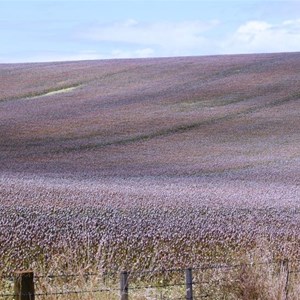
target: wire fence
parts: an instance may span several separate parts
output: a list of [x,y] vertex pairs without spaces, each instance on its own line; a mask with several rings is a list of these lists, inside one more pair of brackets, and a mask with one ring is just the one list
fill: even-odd
[[[12,275],[4,276],[0,277],[0,281],[5,282],[9,285],[10,290],[0,293],[0,298],[9,300],[13,299],[22,300],[49,299],[49,297],[64,296],[66,300],[72,295],[77,295],[81,299],[86,294],[93,296],[88,299],[118,299],[122,300],[137,299],[136,293],[143,291],[144,299],[148,299],[145,295],[151,295],[152,299],[162,300],[177,299],[193,300],[200,299],[219,299],[219,296],[234,289],[246,273],[252,270],[262,268],[264,273],[268,268],[268,273],[281,278],[283,283],[283,299],[288,300],[291,289],[291,281],[300,280],[297,275],[300,273],[299,261],[292,261],[284,260],[282,261],[271,261],[260,263],[236,264],[203,264],[192,268],[178,269],[165,269],[134,271],[88,273],[78,274],[36,274],[32,271],[22,271],[16,272]],[[100,296],[97,298],[96,294],[105,294],[108,296]]]

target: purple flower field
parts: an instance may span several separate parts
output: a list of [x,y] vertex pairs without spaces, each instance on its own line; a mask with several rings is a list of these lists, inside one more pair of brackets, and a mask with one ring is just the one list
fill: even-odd
[[82,260],[83,264],[107,270],[163,268],[194,266],[206,261],[238,260],[238,256],[260,245],[267,244],[276,256],[300,258],[300,53],[273,54],[72,62],[59,63],[0,65],[0,273],[10,273],[13,269],[32,267],[39,263],[48,266],[56,255],[67,252],[70,260]]

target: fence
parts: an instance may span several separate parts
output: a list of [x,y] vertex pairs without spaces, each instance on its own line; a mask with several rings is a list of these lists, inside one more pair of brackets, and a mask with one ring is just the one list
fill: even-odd
[[[17,300],[34,300],[40,297],[57,296],[67,296],[73,294],[80,295],[90,293],[102,293],[113,292],[119,295],[117,299],[124,300],[128,300],[133,291],[145,289],[156,289],[179,288],[179,297],[173,295],[169,298],[161,295],[160,299],[184,299],[188,300],[205,299],[213,299],[213,296],[203,290],[204,285],[212,286],[221,284],[221,279],[214,280],[210,273],[203,276],[207,271],[213,271],[220,270],[224,273],[234,270],[241,270],[246,267],[251,268],[261,266],[277,266],[278,272],[283,275],[284,288],[283,299],[288,300],[289,296],[289,291],[290,275],[300,273],[300,269],[291,269],[292,263],[295,268],[295,261],[283,260],[285,261],[250,264],[237,264],[233,265],[227,264],[204,265],[193,268],[149,271],[124,271],[119,274],[119,285],[112,288],[86,289],[77,290],[71,289],[59,291],[51,292],[46,291],[42,292],[36,290],[38,279],[47,278],[52,280],[56,278],[75,278],[79,276],[83,276],[87,277],[100,275],[94,273],[78,275],[74,274],[42,275],[35,275],[33,271],[23,271],[15,272],[10,279],[13,283],[14,293],[0,294],[0,298],[9,298]],[[154,277],[163,278],[163,275],[174,273],[175,271],[181,276],[175,276],[181,282],[173,282],[170,278],[174,276],[165,276],[169,278],[158,284]],[[148,284],[136,285],[134,278],[145,278],[148,276],[157,283],[150,285]],[[197,289],[197,293],[195,293],[195,286],[201,286]],[[198,275],[193,277],[194,272]],[[139,281],[144,283],[144,279]],[[110,275],[118,273],[110,273]]]

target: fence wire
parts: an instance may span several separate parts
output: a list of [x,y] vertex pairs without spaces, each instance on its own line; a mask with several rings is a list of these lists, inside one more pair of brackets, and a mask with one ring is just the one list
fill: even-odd
[[[187,269],[176,268],[172,269],[157,269],[138,271],[127,271],[128,277],[126,284],[132,284],[128,289],[134,291],[148,289],[165,289],[174,287],[183,287],[187,285],[184,283],[170,283],[143,285],[134,285],[138,280],[129,281],[129,278],[140,276],[141,277],[148,275],[165,276],[176,272],[181,273],[185,272]],[[300,260],[286,261],[271,261],[258,263],[236,264],[204,264],[191,268],[193,272],[196,271],[201,272],[200,275],[203,271],[214,270],[229,271],[239,269],[246,267],[264,266],[276,265],[282,268],[285,262],[288,267],[286,271],[288,276],[290,274],[300,274],[300,269],[291,269],[291,265],[300,262]],[[81,274],[46,274],[48,275],[39,274],[34,276],[35,283],[41,279],[72,278],[80,278],[98,276],[103,278],[106,276],[113,276],[120,275],[120,272],[114,272],[85,273]],[[97,293],[120,292],[120,288],[99,288],[101,289],[81,290],[66,290],[50,292],[38,292],[33,295],[38,296],[52,296],[78,294],[77,295],[92,293]],[[222,281],[226,281],[226,278],[221,278],[217,280],[193,280],[192,284],[193,286],[200,285],[220,285]],[[5,293],[0,294],[0,298],[7,298],[16,297],[17,295],[13,293]],[[204,294],[202,295],[193,296],[192,300],[209,298],[211,294]],[[6,276],[0,276],[0,280],[14,281],[14,278],[11,274]],[[186,299],[186,297],[181,297],[177,298],[172,297],[172,300]],[[288,292],[288,282],[287,280],[286,292]],[[165,300],[169,298],[161,298]]]

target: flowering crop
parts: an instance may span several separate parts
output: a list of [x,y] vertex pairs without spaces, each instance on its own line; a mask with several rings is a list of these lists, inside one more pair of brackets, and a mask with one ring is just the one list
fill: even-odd
[[0,269],[5,273],[17,268],[31,267],[38,263],[48,267],[56,255],[63,253],[68,255],[68,263],[75,262],[107,270],[186,267],[196,265],[204,261],[221,261],[233,259],[253,248],[260,239],[267,240],[276,255],[299,257],[300,226],[299,139],[300,62],[298,53],[261,55],[194,58],[179,58],[15,65],[0,65],[0,110]]
[[[233,253],[242,253],[253,247],[259,238],[269,239],[275,248],[285,242],[292,245],[298,241],[300,228],[299,215],[300,209],[295,198],[299,193],[299,187],[286,193],[283,187],[269,186],[255,183],[255,186],[244,186],[243,191],[239,188],[244,182],[224,182],[208,179],[198,181],[188,179],[175,183],[167,179],[143,181],[137,180],[104,180],[100,182],[59,182],[47,179],[26,179],[6,176],[1,177],[1,190],[2,204],[0,212],[1,231],[1,249],[0,256],[4,258],[1,268],[5,269],[7,265],[21,268],[26,264],[30,265],[36,260],[41,259],[51,261],[52,256],[58,253],[72,253],[74,260],[79,258],[87,262],[97,264],[103,269],[137,268],[164,267],[182,267],[206,261],[222,261]],[[232,194],[239,199],[228,202],[228,193]],[[285,249],[284,255],[290,255],[290,250],[298,252],[298,249]],[[248,198],[249,192],[257,201]],[[287,202],[281,200],[283,193]]]

